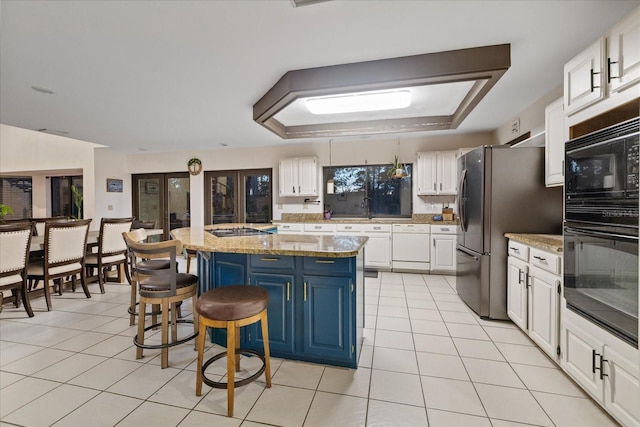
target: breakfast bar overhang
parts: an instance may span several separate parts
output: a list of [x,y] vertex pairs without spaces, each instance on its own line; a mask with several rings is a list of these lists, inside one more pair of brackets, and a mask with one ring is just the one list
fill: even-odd
[[[271,355],[275,357],[357,368],[363,341],[364,315],[364,248],[367,238],[354,236],[300,235],[281,235],[263,232],[274,227],[268,224],[218,224],[172,230],[171,234],[174,239],[180,240],[185,248],[198,251],[199,294],[217,287],[241,284],[264,287],[269,293],[268,320]],[[241,329],[241,348],[262,349],[262,336],[258,323]],[[211,341],[224,345],[226,341],[226,331],[214,328]],[[229,237],[215,230],[243,229],[242,233],[229,233]],[[258,230],[255,234],[249,230]]]

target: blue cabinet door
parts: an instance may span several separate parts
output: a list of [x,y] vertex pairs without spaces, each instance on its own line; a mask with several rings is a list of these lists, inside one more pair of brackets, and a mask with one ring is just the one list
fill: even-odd
[[355,359],[353,348],[352,324],[353,320],[352,312],[353,292],[351,279],[347,277],[333,277],[325,276],[303,275],[303,328],[303,351],[305,355],[328,359],[350,360],[355,368]]
[[[247,275],[247,255],[243,254],[221,253],[212,253],[213,267],[213,286],[218,287],[234,285],[244,285],[248,284]],[[227,343],[227,334],[225,329],[217,328],[211,328],[210,331],[212,342],[226,347]],[[247,333],[246,328],[241,328],[240,343],[240,347],[246,347],[247,343]]]
[[[267,290],[269,295],[269,300],[267,312],[270,352],[275,355],[293,354],[294,350],[294,338],[295,330],[293,318],[294,308],[294,282],[295,276],[291,274],[251,273],[250,278],[251,285],[261,286]],[[262,352],[263,344],[263,337],[260,322],[247,327],[248,346]]]

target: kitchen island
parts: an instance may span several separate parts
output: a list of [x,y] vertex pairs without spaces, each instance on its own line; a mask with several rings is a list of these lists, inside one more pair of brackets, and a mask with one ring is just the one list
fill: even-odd
[[[219,224],[171,230],[172,237],[181,241],[185,248],[198,251],[198,270],[200,293],[216,287],[240,284],[264,287],[269,293],[268,320],[271,356],[356,368],[363,341],[364,313],[364,247],[367,237],[319,235],[279,235],[266,232],[274,226],[267,224]],[[262,336],[258,324],[246,326],[241,332],[241,348],[262,349]],[[227,343],[225,330],[214,329],[211,340],[220,344]]]

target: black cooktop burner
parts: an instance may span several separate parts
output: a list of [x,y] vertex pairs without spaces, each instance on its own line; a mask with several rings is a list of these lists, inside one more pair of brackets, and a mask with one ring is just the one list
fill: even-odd
[[235,228],[215,229],[207,230],[208,232],[217,237],[229,237],[248,236],[268,234],[272,234],[267,231],[244,227],[239,228]]

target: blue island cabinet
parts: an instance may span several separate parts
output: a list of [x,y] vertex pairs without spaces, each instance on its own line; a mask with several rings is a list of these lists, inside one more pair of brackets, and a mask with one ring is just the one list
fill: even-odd
[[[357,256],[343,258],[213,253],[202,257],[199,266],[204,289],[242,283],[264,287],[269,293],[268,317],[270,352],[275,357],[299,360],[356,368],[362,344],[362,330],[364,323],[364,281],[363,256],[361,251]],[[244,327],[241,336],[241,347],[262,350],[262,336],[260,323]],[[213,341],[221,345],[226,345],[226,333],[216,331],[212,336]],[[246,274],[246,280],[242,280],[242,274]]]

